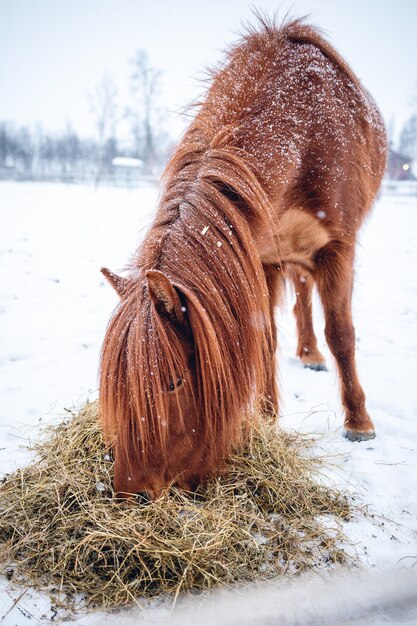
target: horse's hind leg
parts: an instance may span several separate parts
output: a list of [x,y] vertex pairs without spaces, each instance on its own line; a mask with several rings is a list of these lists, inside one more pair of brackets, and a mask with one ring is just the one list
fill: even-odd
[[317,268],[315,275],[317,286],[322,300],[325,317],[325,336],[330,349],[336,360],[338,368],[341,385],[342,402],[345,409],[345,436],[349,439],[355,441],[370,439],[375,436],[374,427],[365,407],[365,395],[359,381],[356,369],[355,356],[355,330],[352,322],[351,303],[353,280],[353,246],[346,249],[341,243],[337,249],[330,244],[322,250],[317,261]]
[[317,340],[314,331],[312,317],[312,297],[313,280],[309,273],[300,271],[293,269],[290,274],[295,287],[296,297],[296,302],[294,308],[294,314],[296,319],[298,338],[298,342],[296,355],[300,358],[305,367],[318,371],[326,371],[325,359],[318,349],[317,344]]

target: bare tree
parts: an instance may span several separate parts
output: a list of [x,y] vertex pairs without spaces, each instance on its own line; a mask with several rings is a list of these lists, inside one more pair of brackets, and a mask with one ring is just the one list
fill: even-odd
[[[102,171],[109,171],[113,157],[117,154],[117,142],[115,137],[103,134],[101,144],[95,139],[83,139],[68,125],[65,131],[51,134],[38,125],[34,131],[24,127],[17,127],[13,124],[0,121],[0,178],[13,178],[17,176],[21,179],[42,178],[49,178],[62,180],[91,179],[97,179],[99,165]],[[98,155],[102,155],[100,163],[98,161]]]
[[160,80],[162,71],[151,66],[146,50],[139,50],[132,62],[133,68],[131,79],[131,89],[133,104],[128,110],[128,116],[131,122],[132,133],[135,141],[135,150],[137,154],[144,162],[147,171],[152,173],[158,156],[158,140],[160,133],[162,112],[158,105],[158,101],[160,93]]
[[90,109],[95,118],[98,146],[96,184],[98,184],[100,178],[103,173],[109,166],[109,145],[115,146],[116,142],[115,138],[117,119],[117,89],[111,76],[107,73],[95,88],[89,95],[90,99]]
[[4,122],[0,124],[0,168],[5,168],[9,154],[10,148],[10,143],[9,134],[5,123]]
[[415,162],[417,162],[417,114],[413,114],[405,123],[403,127],[401,132],[400,137],[399,149],[402,154],[410,158]]

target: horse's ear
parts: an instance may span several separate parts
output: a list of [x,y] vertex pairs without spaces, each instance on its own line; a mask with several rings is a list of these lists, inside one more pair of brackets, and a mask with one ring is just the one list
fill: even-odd
[[103,267],[100,271],[105,277],[121,298],[123,298],[126,293],[127,287],[128,279],[117,275],[108,269]]
[[148,270],[145,274],[147,280],[149,295],[159,311],[177,319],[180,322],[184,321],[184,313],[180,298],[178,293],[165,274],[157,270]]

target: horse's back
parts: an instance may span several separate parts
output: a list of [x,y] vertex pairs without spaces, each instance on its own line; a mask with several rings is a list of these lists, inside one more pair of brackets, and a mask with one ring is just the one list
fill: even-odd
[[197,122],[203,117],[206,126],[213,135],[228,126],[232,129],[232,144],[247,153],[278,213],[301,208],[308,211],[326,210],[327,223],[337,228],[360,223],[373,201],[385,168],[386,142],[384,126],[379,112],[370,96],[338,53],[311,27],[299,20],[279,27],[264,25],[259,32],[249,33],[240,45],[233,49],[226,64],[216,76]]

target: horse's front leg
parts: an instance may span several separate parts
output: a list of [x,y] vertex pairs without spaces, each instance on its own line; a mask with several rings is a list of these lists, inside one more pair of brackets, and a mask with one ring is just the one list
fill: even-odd
[[276,357],[275,357],[277,346],[277,332],[275,318],[275,307],[278,301],[282,288],[283,281],[280,270],[277,265],[263,265],[264,270],[269,293],[270,315],[271,333],[270,360],[267,373],[267,377],[263,402],[262,409],[264,413],[274,418],[278,416],[278,389],[276,379]]
[[352,322],[351,303],[353,280],[353,246],[346,248],[341,244],[337,247],[331,244],[322,250],[317,261],[317,268],[315,274],[316,281],[323,305],[325,317],[325,336],[330,349],[336,360],[341,384],[342,403],[345,409],[345,436],[352,441],[369,440],[375,436],[374,426],[365,407],[365,394],[359,382],[355,360],[355,330]]

